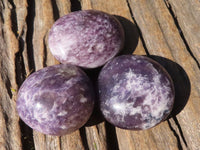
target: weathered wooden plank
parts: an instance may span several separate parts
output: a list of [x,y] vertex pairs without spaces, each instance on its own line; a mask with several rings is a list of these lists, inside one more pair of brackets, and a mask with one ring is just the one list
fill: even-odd
[[118,138],[120,142],[120,149],[136,150],[145,149],[150,149],[154,150],[158,149],[166,149],[166,148],[170,150],[178,150],[179,148],[177,145],[177,141],[175,136],[174,138],[173,132],[171,132],[167,123],[168,122],[164,122],[154,128],[146,130],[147,131],[126,131],[128,130],[117,129]]
[[[86,129],[86,133],[88,145],[89,149],[93,149],[102,150],[100,149],[104,150],[107,149],[107,142],[106,144],[105,139],[102,139],[100,135],[101,133],[102,132],[98,132],[97,126],[90,126],[92,127],[87,127]],[[102,133],[104,138],[106,138],[106,133],[104,133],[106,132]],[[102,124],[102,127],[105,131],[105,127],[104,124]]]
[[[59,137],[44,135],[36,131],[33,132],[33,137],[30,129],[20,121],[16,111],[15,101],[17,94],[17,90],[28,74],[44,67],[58,63],[49,51],[47,41],[49,29],[55,20],[71,11],[71,1],[67,0],[35,0],[31,1],[21,0],[2,0],[0,3],[0,66],[1,73],[0,80],[0,126],[2,130],[0,133],[0,149],[33,149],[33,142],[37,150],[43,150],[47,149],[57,150],[96,149],[100,150],[105,149],[140,150],[141,149],[188,149],[195,150],[199,148],[200,130],[199,122],[200,90],[199,85],[200,79],[198,62],[199,64],[199,18],[200,14],[199,5],[199,1],[195,0],[172,1],[168,0],[166,3],[161,0],[153,1],[139,0],[118,0],[114,1],[110,0],[80,0],[82,9],[96,9],[104,11],[117,16],[118,19],[122,24],[125,30],[126,40],[124,51],[132,52],[143,55],[147,53],[158,56],[153,58],[162,62],[173,75],[179,95],[176,97],[183,99],[184,103],[179,102],[182,108],[174,111],[173,117],[154,128],[143,131],[130,131],[117,128],[105,122],[85,127],[71,134]],[[190,92],[190,98],[185,108],[181,111],[187,100]],[[180,64],[176,66],[175,62]],[[186,81],[188,76],[190,80]]]
[[[71,10],[71,5],[70,0],[56,0],[57,10],[59,13],[59,17],[63,17],[61,16],[68,14]],[[54,8],[54,13],[55,15],[56,11]],[[53,2],[52,5],[55,5]],[[59,18],[54,18],[57,19]]]
[[[0,127],[2,130],[2,132],[0,132],[0,147],[2,150],[6,150],[6,142],[9,142],[7,141],[8,139],[6,137],[7,132],[6,129],[6,122],[3,108],[2,107],[2,102],[4,98],[5,100],[5,96],[3,96],[3,93],[7,91],[3,90],[4,89],[6,89],[5,84],[2,78],[2,76],[1,74],[0,81],[0,103],[1,101],[0,105],[1,103],[0,108]],[[1,29],[0,34],[0,58],[1,56],[0,60],[2,60],[2,55],[3,55],[2,51],[5,51],[6,47],[5,42],[3,38],[3,34]],[[2,19],[0,21],[0,28],[2,28],[3,24]],[[2,68],[4,67],[0,66],[0,70],[2,70]]]
[[176,20],[178,25],[180,26],[180,29],[182,33],[186,43],[189,47],[190,50],[193,54],[196,59],[197,59],[198,63],[200,63],[200,50],[199,52],[200,46],[200,1],[198,0],[180,0],[172,1],[174,0],[169,0],[167,1],[169,9],[171,9]]
[[16,111],[15,107],[15,99],[16,97],[17,87],[15,69],[15,60],[16,56],[15,53],[19,51],[18,46],[18,42],[15,31],[12,27],[14,14],[13,13],[15,10],[14,5],[13,5],[7,1],[1,1],[0,6],[1,13],[0,25],[1,23],[0,40],[1,47],[0,52],[0,68],[1,72],[0,81],[0,93],[1,91],[0,100],[0,113],[2,118],[0,120],[1,120],[0,124],[1,128],[1,140],[0,147],[3,149],[21,149],[21,140],[19,122],[19,118]]
[[78,130],[68,135],[65,135],[61,137],[61,149],[63,150],[67,149],[66,150],[70,149],[68,150],[84,150],[85,148],[85,146],[83,144],[82,137],[81,139],[80,131]]
[[12,10],[16,12],[16,16],[17,22],[16,21],[17,25],[17,32],[18,36],[22,35],[24,33],[22,33],[24,28],[26,25],[27,8],[28,5],[26,0],[13,0],[14,10]]
[[[141,30],[146,46],[150,54],[162,56],[170,59],[175,61],[182,66],[185,71],[186,71],[191,83],[191,89],[190,98],[186,106],[181,113],[177,115],[177,122],[179,125],[179,130],[173,129],[180,139],[185,142],[181,143],[183,147],[187,147],[191,149],[197,149],[197,147],[200,147],[199,143],[200,135],[198,131],[200,131],[199,123],[200,121],[198,116],[199,112],[199,98],[200,94],[198,84],[200,80],[198,75],[199,73],[199,69],[195,61],[188,51],[181,37],[172,17],[166,7],[162,0],[156,1],[145,1],[129,0],[130,4],[133,11],[133,14],[136,21]],[[184,76],[180,72],[177,76]],[[179,131],[182,131],[182,135],[179,134]],[[172,124],[174,123],[170,121]]]
[[[52,25],[54,21],[53,14],[53,8],[51,2],[51,0],[40,0],[42,1],[36,0],[35,3],[35,12],[34,23],[33,42],[33,48],[34,52],[33,54],[35,63],[35,69],[37,70],[47,66],[46,62],[48,50],[47,52],[46,47],[45,39],[47,35],[49,29]],[[51,59],[53,65],[55,62],[53,56]]]

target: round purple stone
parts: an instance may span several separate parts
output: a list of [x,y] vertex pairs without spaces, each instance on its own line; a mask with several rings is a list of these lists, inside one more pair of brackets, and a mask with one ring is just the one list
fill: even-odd
[[70,13],[58,19],[54,24],[49,32],[48,43],[50,50],[57,60],[64,64],[68,63],[86,68],[95,68],[100,66],[104,64],[109,60],[115,56],[122,48],[124,43],[124,32],[122,27],[119,21],[113,16],[103,12],[95,10],[81,10],[83,11],[78,11]]
[[90,116],[93,110],[94,102],[93,88],[89,79],[83,71],[79,68],[75,66],[71,65],[66,65],[62,64],[60,65],[56,65],[44,68],[30,75],[24,82],[21,86],[18,93],[17,104],[17,109],[20,117],[28,126],[45,134],[56,135],[62,135],[73,132],[81,127],[86,123]]
[[159,64],[153,60],[145,56],[129,55],[123,55],[113,59],[106,64],[101,71],[98,80],[100,103],[100,107],[103,114],[106,120],[112,124],[120,128],[128,129],[137,130],[147,129],[155,126],[165,119],[170,113],[172,109],[175,95],[174,91],[174,87],[171,78],[164,68]]

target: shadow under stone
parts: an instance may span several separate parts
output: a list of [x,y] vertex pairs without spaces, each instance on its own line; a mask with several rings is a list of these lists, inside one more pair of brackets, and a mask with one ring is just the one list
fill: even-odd
[[139,34],[137,28],[137,26],[129,20],[121,16],[114,15],[121,24],[123,28],[125,33],[125,37],[124,46],[120,53],[119,54],[119,55],[132,54],[137,46],[138,44],[139,38]]
[[99,102],[98,91],[98,77],[100,72],[102,68],[103,67],[97,67],[99,68],[90,69],[86,69],[84,70],[85,72],[88,76],[93,84],[94,91],[95,95],[95,100],[94,109],[92,114],[90,118],[85,125],[86,126],[91,126],[96,125],[104,121],[105,120],[100,110]]
[[167,71],[171,77],[173,81],[175,90],[175,99],[173,108],[171,113],[167,119],[168,119],[175,116],[181,112],[183,110],[189,99],[190,94],[191,90],[191,86],[189,78],[187,74],[181,66],[175,62],[172,61],[166,58],[158,56],[152,55],[149,56],[149,57],[156,61],[164,67]]

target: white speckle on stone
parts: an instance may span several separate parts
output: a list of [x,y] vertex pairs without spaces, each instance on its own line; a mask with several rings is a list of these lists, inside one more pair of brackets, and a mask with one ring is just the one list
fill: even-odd
[[130,115],[132,115],[141,114],[142,110],[141,106],[137,106],[139,107],[132,108],[131,113],[130,111]]
[[[113,92],[117,92],[121,86],[119,85],[121,84],[116,84],[113,88]],[[114,75],[113,78],[115,78]]]
[[[121,117],[116,118],[119,120],[117,121],[124,121],[124,117],[129,114],[129,115],[133,115],[138,112],[136,108],[136,111],[133,107],[133,103],[135,102],[130,103],[126,102],[122,103],[115,103],[113,106],[114,111],[116,116],[120,115]],[[133,111],[130,111],[131,110]]]
[[51,80],[50,83],[52,86],[56,81],[55,80]]
[[59,103],[55,102],[54,101],[53,106],[50,111],[53,111],[57,109],[58,105],[58,104]]
[[109,38],[113,35],[110,34],[106,34],[106,37]]
[[59,127],[62,129],[67,129],[67,126],[63,125]]
[[57,114],[59,116],[64,116],[68,114],[68,112],[66,111],[62,111]]
[[87,102],[87,99],[86,98],[82,96],[80,100],[81,103],[83,103]]
[[124,106],[121,104],[117,103],[113,105],[113,107],[115,110],[122,111],[120,110],[124,111]]
[[102,53],[104,49],[105,45],[106,44],[100,43],[99,42],[96,46],[96,48],[98,51],[98,52]]
[[87,50],[88,53],[92,53],[94,50],[93,51],[93,46],[89,46]]
[[129,69],[129,72],[126,73],[126,79],[128,80],[132,80],[132,79],[137,77],[136,74],[135,74],[133,69],[131,69],[133,70]]
[[110,115],[110,111],[109,111],[105,109],[102,111],[104,112],[102,113],[106,116]]
[[42,107],[43,106],[39,103],[36,104],[36,109],[40,110]]
[[114,76],[113,74],[113,79],[117,79],[119,74],[117,72]]
[[85,89],[81,87],[80,89],[81,91],[85,91]]
[[47,111],[44,109],[40,110],[42,111],[34,111],[33,114],[34,118],[40,123],[44,122],[49,119],[49,116],[48,111]]
[[126,87],[126,89],[130,91],[132,89],[132,85],[134,85],[130,82],[127,82]]

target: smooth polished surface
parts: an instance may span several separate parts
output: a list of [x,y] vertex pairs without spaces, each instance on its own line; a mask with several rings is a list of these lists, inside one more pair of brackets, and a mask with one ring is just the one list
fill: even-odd
[[151,59],[145,56],[129,55],[123,55],[113,59],[105,65],[100,73],[98,81],[99,88],[100,106],[104,116],[109,122],[116,126],[121,128],[137,130],[146,129],[153,127],[158,124],[169,115],[171,110],[173,106],[175,93],[174,92],[174,86],[172,82],[171,78],[164,68],[159,64]]
[[73,132],[81,127],[86,123],[90,116],[92,112],[94,103],[93,91],[92,86],[89,79],[86,75],[82,70],[75,66],[69,65],[55,65],[53,66],[44,68],[30,75],[25,81],[22,85],[18,93],[17,108],[19,115],[24,122],[32,128],[41,132],[45,134],[56,135],[62,135]]
[[122,48],[124,43],[124,32],[122,27],[118,20],[113,16],[103,12],[95,10],[85,10],[83,11],[79,11],[73,12],[58,19],[54,24],[50,31],[49,36],[48,42],[50,50],[57,60],[64,64],[68,63],[80,66],[86,68],[93,68],[98,67],[104,64],[109,60],[115,56]]

